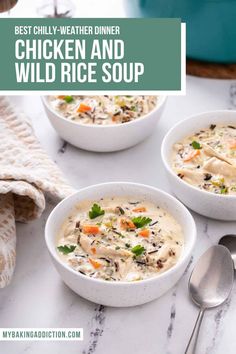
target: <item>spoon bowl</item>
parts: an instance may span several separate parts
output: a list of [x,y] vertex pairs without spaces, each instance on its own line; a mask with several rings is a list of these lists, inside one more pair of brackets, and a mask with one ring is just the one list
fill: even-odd
[[236,235],[230,234],[224,236],[219,240],[219,244],[224,246],[230,251],[231,255],[234,265],[234,269],[236,269]]
[[201,256],[192,273],[189,282],[189,290],[191,298],[196,305],[200,307],[200,311],[193,330],[190,340],[186,349],[185,354],[194,354],[200,328],[205,309],[212,308],[218,306],[225,302],[229,296],[233,285],[234,275],[234,271],[233,262],[229,250],[225,247],[221,245],[217,245],[210,248]]
[[192,300],[200,307],[206,308],[210,308],[218,306],[226,300],[232,288],[233,276],[232,262],[230,253],[226,247],[216,245],[208,249],[201,257],[199,261],[195,267],[190,279],[189,284],[189,290]]

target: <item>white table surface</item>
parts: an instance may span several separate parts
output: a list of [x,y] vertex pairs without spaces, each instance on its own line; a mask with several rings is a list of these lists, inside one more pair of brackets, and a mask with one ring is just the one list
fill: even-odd
[[[44,241],[44,227],[47,217],[53,206],[49,204],[42,218],[27,225],[17,224],[17,264],[14,278],[10,286],[0,291],[0,327],[84,327],[84,342],[0,342],[0,352],[6,354],[20,354],[24,353],[37,354],[45,353],[58,354],[182,354],[197,316],[197,309],[188,299],[187,284],[192,266],[203,252],[210,246],[217,243],[221,235],[236,232],[236,222],[218,222],[193,214],[197,224],[198,236],[191,266],[178,284],[161,298],[148,304],[132,308],[105,308],[82,299],[65,286],[51,263]],[[236,109],[236,83],[228,81],[209,80],[187,77],[187,97],[169,97],[163,116],[152,136],[138,146],[122,152],[103,154],[93,153],[80,150],[68,145],[62,150],[63,142],[50,125],[45,114],[39,97],[12,97],[11,99],[31,117],[37,135],[42,145],[66,175],[73,186],[80,188],[96,183],[111,181],[131,181],[149,184],[171,192],[166,180],[160,155],[160,146],[163,136],[174,123],[192,114],[207,110],[226,109]],[[231,298],[225,305],[207,312],[203,321],[197,354],[236,354],[235,318],[236,304],[236,292],[234,288]]]

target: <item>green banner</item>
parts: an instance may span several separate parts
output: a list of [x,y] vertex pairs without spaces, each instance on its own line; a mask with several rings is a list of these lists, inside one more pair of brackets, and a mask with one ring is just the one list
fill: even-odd
[[8,91],[30,91],[34,90],[45,91],[72,91],[76,90],[87,91],[104,91],[108,90],[117,91],[181,91],[181,19],[64,19],[11,19],[0,19],[0,43],[1,47],[0,90]]

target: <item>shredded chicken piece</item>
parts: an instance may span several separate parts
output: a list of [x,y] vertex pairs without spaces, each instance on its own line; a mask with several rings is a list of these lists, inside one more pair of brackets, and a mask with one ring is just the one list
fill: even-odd
[[215,157],[220,160],[227,162],[228,164],[235,165],[234,161],[233,160],[226,157],[222,154],[221,154],[216,151],[211,147],[208,145],[204,143],[201,143],[201,144],[203,148],[204,153],[209,156]]
[[181,169],[180,168],[177,172],[184,177],[181,178],[186,181],[186,182],[191,184],[198,185],[202,183],[204,176],[203,178],[203,173],[199,171],[199,172],[195,170]]
[[218,174],[227,177],[236,177],[236,167],[233,166],[227,162],[217,159],[219,158],[213,157],[207,161],[203,166],[204,170],[213,174]]
[[90,248],[96,248],[96,256],[101,257],[108,257],[112,258],[119,257],[131,257],[132,253],[129,251],[121,249],[116,250],[114,247],[109,246],[105,246],[101,243],[98,245],[92,245],[93,239],[90,237],[83,234],[81,234],[80,239],[80,244],[84,251],[89,254],[93,254],[93,253]]

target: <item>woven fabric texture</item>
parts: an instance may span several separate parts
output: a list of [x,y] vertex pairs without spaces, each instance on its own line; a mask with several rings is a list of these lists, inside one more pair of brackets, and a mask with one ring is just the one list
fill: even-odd
[[16,230],[15,221],[26,222],[40,217],[45,207],[45,196],[48,192],[51,196],[61,200],[75,191],[64,178],[61,172],[55,163],[49,158],[47,154],[41,147],[33,131],[30,121],[23,113],[19,113],[17,109],[4,97],[0,97],[0,289],[9,284],[14,271],[15,261]]

